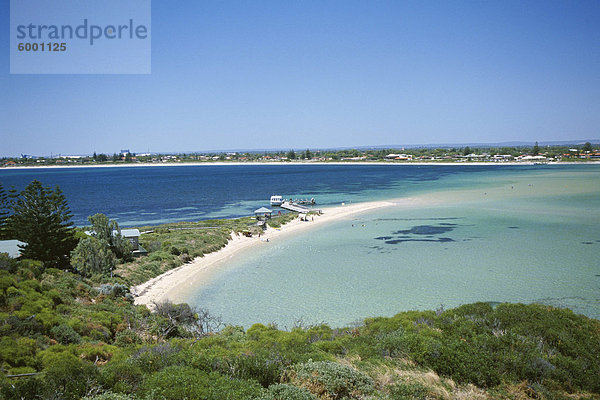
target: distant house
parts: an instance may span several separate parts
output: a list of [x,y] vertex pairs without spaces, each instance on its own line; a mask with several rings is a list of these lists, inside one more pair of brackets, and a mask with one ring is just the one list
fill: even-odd
[[[149,254],[139,243],[139,239],[140,233],[138,229],[121,229],[121,236],[129,240],[132,246],[132,256],[136,257]],[[85,231],[85,235],[86,234],[90,236],[95,236],[95,231]],[[112,232],[113,236],[116,236],[118,233],[118,231],[114,230]]]
[[524,156],[520,158],[520,161],[527,162],[543,162],[548,160],[547,157],[539,155],[537,156],[533,156],[527,155],[529,156]]
[[9,257],[13,258],[17,258],[21,256],[19,245],[23,246],[27,244],[18,240],[0,240],[0,253],[6,253]]
[[391,153],[393,154],[389,154],[384,158],[391,160],[412,160],[413,158],[413,156],[412,155],[404,154],[395,154]]
[[[121,229],[121,236],[126,239],[128,239],[132,246],[132,252],[134,256],[138,256],[147,255],[148,253],[139,243],[139,239],[140,233],[138,229]],[[118,234],[116,230],[113,230],[113,236]]]
[[[132,245],[132,249],[135,250],[139,249],[139,239],[140,233],[138,229],[121,229],[121,236],[129,240]],[[117,230],[113,231],[113,235],[117,234]]]

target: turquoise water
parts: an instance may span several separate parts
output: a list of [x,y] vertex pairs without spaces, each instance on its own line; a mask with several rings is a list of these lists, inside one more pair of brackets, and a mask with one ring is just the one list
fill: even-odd
[[[392,207],[316,228],[292,238],[284,238],[233,259],[207,282],[186,296],[185,300],[222,316],[225,322],[247,326],[257,322],[278,324],[281,328],[290,328],[297,321],[343,326],[370,316],[389,316],[401,311],[455,306],[478,301],[539,303],[568,308],[594,318],[600,318],[600,168],[541,168],[531,170],[481,171],[476,174],[448,175],[412,191],[425,205]],[[381,193],[373,189],[370,195],[363,192],[363,200],[380,199]],[[385,191],[388,198],[394,197],[393,187]]]
[[402,310],[449,307],[474,301],[508,301],[537,302],[566,307],[600,319],[600,214],[600,165],[511,166],[507,165],[275,165],[227,165],[102,168],[28,169],[0,169],[0,184],[20,190],[35,178],[45,185],[59,185],[67,197],[76,225],[86,225],[87,216],[101,212],[125,226],[130,226],[248,215],[265,204],[273,193],[291,197],[316,197],[319,207],[374,200],[416,197],[425,204],[420,207],[396,207],[362,215],[356,220],[345,220],[287,239],[279,239],[236,259],[215,273],[210,281],[182,298],[223,316],[226,322],[245,325],[274,322],[290,328],[298,318],[312,323],[325,322],[338,327],[369,316],[394,314]]

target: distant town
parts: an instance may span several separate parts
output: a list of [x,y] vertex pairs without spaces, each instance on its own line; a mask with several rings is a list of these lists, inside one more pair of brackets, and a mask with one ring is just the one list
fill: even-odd
[[29,166],[94,165],[129,164],[142,163],[146,164],[179,163],[248,162],[268,163],[273,162],[402,162],[411,163],[441,162],[456,163],[483,162],[497,163],[514,162],[546,163],[551,162],[580,162],[600,160],[600,144],[585,143],[577,145],[564,145],[540,146],[536,143],[532,146],[498,147],[469,147],[431,148],[427,147],[417,148],[361,149],[326,150],[251,151],[243,152],[199,152],[172,154],[166,153],[136,153],[126,149],[111,154],[95,153],[88,155],[62,155],[40,156],[23,154],[19,157],[0,157],[0,167]]

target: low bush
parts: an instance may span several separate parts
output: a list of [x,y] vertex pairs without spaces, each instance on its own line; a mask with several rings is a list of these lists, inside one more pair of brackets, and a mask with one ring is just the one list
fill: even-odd
[[50,333],[54,339],[58,342],[62,344],[77,343],[81,343],[81,336],[70,326],[64,323],[53,327],[50,331]]
[[316,396],[306,389],[286,384],[275,384],[268,387],[268,393],[260,400],[317,400]]
[[373,392],[374,388],[374,381],[369,376],[350,367],[333,362],[325,361],[316,362],[310,361],[309,362],[296,365],[288,371],[285,379],[294,385],[308,389],[313,394],[319,397],[326,397],[334,400],[339,399],[359,399]]
[[178,400],[184,399],[191,400],[233,400],[254,399],[263,395],[264,391],[260,385],[247,381],[229,378],[217,373],[209,373],[186,366],[171,366],[148,377],[144,382],[141,392],[151,399]]

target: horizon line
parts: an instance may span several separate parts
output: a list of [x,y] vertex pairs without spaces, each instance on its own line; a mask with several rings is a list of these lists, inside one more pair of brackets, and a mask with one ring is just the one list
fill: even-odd
[[[517,141],[495,142],[440,143],[393,145],[372,145],[350,146],[328,147],[299,147],[277,148],[239,148],[219,149],[197,150],[173,151],[130,151],[126,149],[130,154],[164,154],[168,155],[181,154],[235,153],[287,152],[288,151],[303,151],[307,150],[316,151],[368,150],[383,150],[387,149],[394,150],[402,149],[437,148],[452,148],[477,147],[481,148],[502,147],[523,147],[532,146],[536,143],[540,146],[556,146],[581,145],[587,142],[600,144],[600,139],[583,139],[581,140],[569,140],[561,141],[557,140],[537,141]],[[1,158],[22,158],[26,156],[38,158],[43,157],[54,158],[80,156],[82,157],[93,156],[93,153],[110,155],[111,153],[97,152],[95,150],[91,153],[61,153],[46,155],[36,155],[28,153],[22,153],[18,155],[0,155]],[[125,150],[119,150],[119,152],[113,152],[112,154],[120,154]]]

